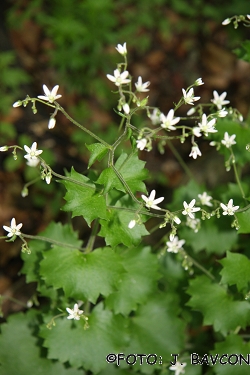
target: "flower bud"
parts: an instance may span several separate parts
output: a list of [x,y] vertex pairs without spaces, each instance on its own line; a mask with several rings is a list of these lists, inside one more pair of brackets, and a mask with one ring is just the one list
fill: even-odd
[[232,21],[228,18],[226,18],[222,23],[222,25],[227,25]]
[[50,118],[48,125],[48,129],[53,129],[54,128],[56,123],[56,119],[52,117],[53,118]]
[[5,145],[5,146],[0,147],[0,152],[4,152],[8,150],[8,146]]
[[22,106],[22,101],[18,100],[20,101],[16,101],[13,105],[13,107],[17,107]]

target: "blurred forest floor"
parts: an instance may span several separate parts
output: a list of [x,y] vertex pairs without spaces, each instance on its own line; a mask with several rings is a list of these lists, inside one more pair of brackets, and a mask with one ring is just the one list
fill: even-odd
[[[245,119],[249,114],[250,92],[250,65],[237,58],[232,51],[232,47],[237,47],[237,40],[233,44],[231,38],[233,26],[221,26],[223,19],[231,15],[225,14],[220,23],[211,19],[190,18],[190,23],[195,22],[197,26],[195,33],[187,28],[178,30],[177,26],[188,19],[166,6],[162,15],[173,29],[167,38],[159,32],[156,24],[151,29],[151,41],[143,51],[135,47],[136,41],[118,40],[114,45],[106,43],[103,47],[107,58],[110,59],[110,70],[98,68],[95,74],[95,86],[105,87],[110,91],[114,89],[106,77],[107,72],[111,74],[116,67],[112,61],[122,61],[115,50],[116,44],[127,42],[129,64],[127,69],[136,78],[141,75],[144,82],[150,80],[149,104],[160,108],[166,114],[181,97],[181,89],[185,88],[201,77],[206,84],[195,89],[195,94],[201,96],[201,102],[211,102],[213,90],[220,92],[227,91],[230,104],[241,112]],[[110,99],[106,103],[104,93],[95,95],[91,80],[85,81],[85,75],[79,76],[78,80],[87,86],[84,93],[68,88],[66,81],[59,82],[56,68],[51,61],[47,51],[55,48],[53,37],[46,35],[44,28],[33,17],[27,18],[19,28],[10,27],[6,20],[11,8],[11,3],[7,1],[3,3],[3,10],[1,17],[0,67],[2,52],[11,51],[17,56],[17,67],[28,75],[30,81],[20,85],[21,89],[18,93],[12,92],[15,101],[30,96],[42,95],[42,85],[46,84],[50,88],[59,83],[59,93],[63,95],[59,103],[80,122],[92,129],[92,125],[102,133],[110,132],[110,139],[116,136],[116,128],[114,124],[117,119],[112,107],[115,107],[115,95],[110,92]],[[34,115],[29,106],[27,108],[9,106],[0,113],[0,143],[2,147],[6,128],[11,126],[15,129],[7,139],[8,146],[20,142],[38,142],[38,149],[48,149],[48,155],[55,171],[63,174],[64,168],[68,170],[73,166],[79,172],[85,172],[89,155],[86,151],[84,136],[79,138],[79,134],[70,123],[59,114],[55,129],[49,131],[47,127],[50,114],[48,107],[39,107],[38,114]],[[66,222],[70,218],[59,209],[63,201],[64,189],[53,181],[50,186],[41,182],[31,187],[29,195],[22,199],[21,194],[23,186],[33,175],[22,161],[14,167],[9,153],[1,153],[0,186],[0,235],[4,235],[2,225],[7,225],[14,216],[18,223],[22,222],[25,233],[36,234],[45,229],[51,220]],[[16,240],[13,244],[1,240],[0,249],[0,293],[20,301],[25,305],[34,291],[32,284],[26,285],[23,277],[19,274],[22,266],[20,255],[20,241]],[[184,172],[170,149],[166,147],[165,154],[161,155],[157,150],[141,153],[141,158],[147,162],[146,166],[154,176],[148,183],[149,189],[156,186],[170,196],[176,187],[187,181]],[[181,154],[197,178],[208,187],[212,187],[219,183],[214,173],[215,169],[220,170],[225,179],[230,179],[233,175],[225,174],[223,160],[205,143],[201,145],[202,157],[195,161],[189,158],[190,145],[187,141],[181,148]],[[4,316],[20,310],[23,306],[10,299],[3,304]],[[73,221],[75,227],[83,238],[88,232],[88,227],[82,219],[76,217]],[[234,31],[245,40],[250,30],[242,27],[240,31]],[[148,31],[142,26],[138,33],[138,41],[143,34],[147,35]],[[184,116],[189,108],[185,106],[177,114]],[[20,17],[29,1],[26,1],[20,11]],[[82,49],[82,59],[89,52]],[[70,67],[67,72],[69,80],[72,71]],[[100,51],[99,60],[105,59]],[[10,94],[6,91],[2,96]]]

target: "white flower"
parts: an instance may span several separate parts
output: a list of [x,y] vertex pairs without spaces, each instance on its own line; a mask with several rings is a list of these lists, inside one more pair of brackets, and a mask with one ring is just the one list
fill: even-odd
[[8,232],[7,237],[20,236],[21,234],[20,230],[23,224],[21,223],[17,225],[16,224],[16,219],[14,218],[13,217],[11,221],[11,225],[10,227],[6,226],[3,226],[4,229]]
[[239,206],[233,206],[233,199],[230,199],[227,205],[226,205],[222,203],[220,205],[223,210],[223,215],[234,215],[234,212],[238,210]]
[[131,220],[128,225],[129,230],[130,229],[134,228],[135,224],[136,226],[136,221],[135,220]]
[[8,146],[4,146],[0,147],[0,152],[4,152],[8,150]]
[[187,104],[192,105],[193,105],[193,102],[198,100],[201,98],[199,97],[194,97],[194,92],[193,88],[190,88],[186,93],[186,90],[182,89],[184,102]]
[[150,116],[150,118],[152,122],[153,125],[156,125],[160,123],[161,122],[160,119],[160,114],[159,110],[155,108]]
[[114,76],[107,74],[107,78],[111,81],[115,83],[116,86],[120,86],[120,85],[129,83],[131,80],[127,78],[129,74],[129,72],[127,71],[120,72],[119,69],[116,69],[114,72]]
[[201,193],[203,194],[198,194],[198,196],[202,205],[212,206],[212,203],[209,201],[213,198],[210,196],[205,192]]
[[20,101],[16,101],[13,105],[13,107],[16,107],[14,108],[21,106],[22,106],[22,101],[18,100]]
[[220,95],[218,93],[215,89],[213,92],[214,98],[210,100],[216,105],[218,109],[222,109],[223,105],[229,104],[230,102],[231,101],[225,100],[224,100],[227,94],[228,93],[224,92]]
[[150,82],[148,81],[144,83],[142,81],[141,75],[140,77],[139,75],[137,83],[135,83],[135,86],[138,92],[146,92],[150,90],[148,89],[147,88],[150,84]]
[[224,137],[224,139],[220,142],[225,145],[225,147],[229,148],[233,145],[237,143],[233,140],[236,138],[236,135],[234,134],[230,136],[229,135],[227,132],[225,132]]
[[137,145],[137,148],[141,150],[141,151],[145,149],[143,148],[145,148],[147,144],[147,140],[146,138],[142,138],[142,139],[136,141]]
[[222,109],[218,111],[217,115],[219,116],[217,117],[226,117],[228,113],[229,112],[224,109],[226,108],[222,108]]
[[174,111],[175,110],[171,109],[166,116],[162,113],[160,115],[161,127],[167,130],[176,130],[175,126],[172,126],[176,124],[180,121],[180,117],[178,117],[174,118]]
[[176,364],[168,368],[171,369],[169,370],[175,371],[175,375],[185,374],[185,370],[184,368],[186,365],[185,361],[184,363],[179,363],[181,362],[177,361]]
[[175,236],[172,241],[170,241],[166,242],[167,247],[167,251],[170,252],[175,253],[179,253],[177,252],[181,249],[185,242],[185,240],[180,240],[179,241],[178,236]]
[[26,164],[31,167],[35,167],[39,164],[40,160],[37,158],[29,158],[27,154],[27,160]]
[[26,145],[24,145],[24,148],[27,153],[28,154],[23,157],[26,158],[30,163],[33,159],[34,163],[36,161],[38,165],[39,159],[36,157],[39,155],[44,151],[40,150],[37,150],[37,144],[35,141],[30,148]]
[[228,18],[226,18],[222,23],[222,25],[227,25],[232,21]]
[[195,85],[198,86],[205,84],[204,83],[202,80],[202,78],[198,78],[197,80],[196,78]]
[[123,106],[123,112],[124,110],[125,114],[129,114],[130,112],[130,108],[128,104],[126,102]]
[[115,47],[118,52],[122,55],[126,55],[127,54],[126,41],[123,45],[123,46],[120,44],[119,44]]
[[152,190],[148,198],[144,195],[141,195],[142,199],[146,202],[146,207],[151,208],[158,210],[162,209],[160,208],[156,205],[164,200],[164,197],[162,197],[155,199],[156,191],[154,190]]
[[202,115],[202,119],[201,123],[198,123],[200,131],[202,131],[206,137],[207,135],[208,137],[208,133],[214,133],[218,131],[214,128],[215,122],[216,124],[216,120],[215,118],[209,121],[208,122],[207,117],[205,113]]
[[196,201],[194,198],[188,205],[186,201],[183,202],[184,208],[186,210],[182,211],[183,216],[184,215],[188,215],[191,219],[194,219],[195,217],[193,213],[194,212],[196,212],[200,210],[200,207],[194,207],[196,202]]
[[197,218],[191,219],[188,215],[187,218],[186,225],[192,229],[193,229],[196,234],[198,232],[200,228],[200,224],[201,220],[199,219],[195,219]]
[[79,310],[79,307],[77,303],[73,305],[75,306],[73,307],[75,308],[71,309],[67,307],[66,309],[69,315],[67,318],[68,319],[80,320],[80,315],[84,313],[83,312],[82,310]]
[[46,85],[44,83],[43,87],[43,91],[44,89],[45,96],[41,95],[37,97],[41,99],[42,99],[51,103],[53,103],[53,102],[63,96],[61,95],[57,95],[57,92],[59,88],[59,85],[54,86],[54,88],[50,91]]
[[198,157],[196,156],[200,156],[202,155],[200,150],[198,146],[197,145],[193,145],[195,146],[192,146],[191,151],[189,155],[189,156],[194,158],[195,159]]
[[48,125],[48,129],[53,129],[54,128],[56,123],[56,119],[54,118],[50,118]]

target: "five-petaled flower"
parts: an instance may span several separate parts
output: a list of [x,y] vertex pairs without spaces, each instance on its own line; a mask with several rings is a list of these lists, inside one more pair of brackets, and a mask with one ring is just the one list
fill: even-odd
[[123,71],[122,73],[118,70],[120,69],[116,69],[115,71],[114,69],[114,76],[107,74],[107,78],[111,81],[117,86],[121,86],[120,85],[129,83],[131,81],[128,77],[129,73],[128,71]]
[[151,208],[158,210],[161,210],[161,208],[156,205],[164,200],[164,197],[162,197],[155,199],[156,191],[154,190],[152,190],[149,196],[149,197],[144,196],[146,195],[141,195],[142,199],[146,202],[146,207]]
[[185,240],[179,240],[178,236],[175,236],[172,241],[167,241],[166,243],[167,247],[167,251],[170,252],[174,253],[178,253],[179,250],[183,248],[181,247],[185,244]]
[[183,373],[185,373],[185,369],[184,368],[186,365],[185,361],[184,363],[180,363],[178,360],[175,365],[173,365],[170,367],[169,368],[170,370],[175,371],[175,375],[185,374]]
[[135,86],[138,92],[146,92],[150,90],[147,88],[150,84],[150,82],[148,81],[144,83],[142,81],[142,77],[140,76],[139,75],[137,83],[135,83]]
[[228,111],[225,110],[225,108],[222,108],[222,109],[218,111],[217,115],[219,116],[217,117],[226,117],[228,115]]
[[183,215],[187,215],[192,219],[196,218],[195,217],[193,213],[194,212],[196,212],[200,210],[200,207],[194,207],[196,202],[196,201],[194,198],[189,204],[185,201],[183,202],[184,210],[182,212]]
[[71,309],[67,307],[66,309],[69,315],[67,318],[68,319],[80,320],[80,315],[83,314],[83,310],[80,310],[78,304],[76,304],[78,303],[74,304],[74,308],[72,309]]
[[8,232],[7,237],[20,236],[21,234],[20,230],[23,224],[21,223],[17,225],[16,224],[16,219],[14,218],[12,218],[10,227],[4,225],[3,228]]
[[43,100],[48,101],[51,103],[52,103],[56,100],[62,97],[62,95],[57,95],[57,92],[59,88],[59,85],[54,86],[54,88],[50,91],[46,85],[44,83],[43,87],[43,91],[44,89],[45,97],[44,95],[40,95],[37,97]]
[[212,203],[209,201],[213,198],[206,193],[208,192],[203,192],[202,194],[198,194],[198,196],[202,205],[212,206]]
[[162,113],[160,115],[161,127],[167,130],[176,130],[176,129],[174,125],[176,124],[180,121],[180,117],[178,117],[174,118],[174,111],[175,110],[171,109],[166,116]]
[[140,139],[136,141],[137,145],[137,148],[141,150],[141,151],[144,150],[147,144],[147,139],[145,138],[141,138],[143,139]]
[[24,145],[24,148],[27,153],[28,154],[23,157],[29,160],[30,159],[34,159],[34,160],[38,159],[37,156],[41,154],[44,151],[42,150],[37,150],[37,143],[35,142],[34,141],[30,149],[27,145]]
[[223,215],[234,215],[235,211],[237,211],[239,207],[240,206],[233,206],[233,199],[230,199],[227,205],[226,205],[222,203],[220,205],[223,210]]
[[216,90],[214,90],[213,92],[214,98],[210,100],[216,105],[219,110],[222,109],[223,105],[229,104],[230,102],[231,101],[225,100],[224,100],[227,94],[227,92],[223,92],[220,96]]
[[193,88],[191,88],[187,91],[183,89],[182,88],[183,98],[185,103],[190,105],[194,105],[194,103],[193,102],[198,100],[201,98],[199,97],[194,97],[194,92]]
[[152,113],[151,115],[150,113],[150,118],[152,122],[153,125],[156,125],[160,123],[161,122],[160,119],[160,114],[161,114],[159,110],[156,108],[155,108]]
[[194,158],[195,159],[198,157],[196,156],[200,156],[202,155],[200,150],[198,146],[196,145],[197,144],[193,145],[190,153],[189,156]]
[[234,134],[230,136],[229,136],[228,132],[225,132],[224,137],[224,139],[220,142],[225,145],[225,147],[229,148],[233,145],[236,144],[235,140],[234,140],[236,137],[236,135]]
[[205,136],[208,136],[208,133],[214,133],[218,131],[214,128],[216,121],[215,117],[214,119],[209,120],[208,122],[207,117],[205,113],[202,115],[202,119],[201,123],[197,123],[199,127],[195,127],[193,130],[193,134],[198,137],[202,135],[201,134],[200,132],[203,132]]
[[123,45],[119,44],[115,47],[118,52],[122,55],[126,55],[127,54],[126,41]]

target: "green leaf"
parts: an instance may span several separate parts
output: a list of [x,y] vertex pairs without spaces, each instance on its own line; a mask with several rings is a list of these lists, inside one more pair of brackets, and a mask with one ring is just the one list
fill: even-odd
[[[165,363],[170,361],[174,357],[171,357],[171,353],[180,353],[184,346],[185,338],[185,323],[178,316],[180,309],[176,298],[176,294],[157,293],[157,295],[152,295],[148,298],[146,304],[140,305],[135,314],[131,319],[130,330],[131,334],[130,345],[125,354],[134,353],[155,353],[158,357],[162,357],[162,362]],[[140,366],[138,362],[134,367],[136,370],[140,369],[151,373],[157,369],[163,367],[157,363],[153,366],[144,365]]]
[[[227,118],[218,118],[216,126],[217,132],[212,134],[209,138],[220,142],[224,137],[225,132],[228,132],[229,136],[235,134],[236,136],[235,140],[236,144],[232,146],[235,157],[236,163],[243,165],[250,161],[250,153],[246,150],[246,146],[250,137],[250,129],[248,124],[237,121],[231,120]],[[226,160],[228,160],[230,156],[230,151],[223,145],[220,146],[219,152],[224,155]]]
[[[234,365],[231,365],[236,362],[237,357],[239,360],[241,355],[249,362],[248,358],[250,351],[250,342],[244,342],[241,336],[233,334],[229,334],[225,340],[221,342],[215,343],[215,349],[210,353],[215,357],[217,353],[221,359],[222,363],[229,361],[229,363],[222,365],[218,359],[216,364],[213,367],[216,375],[244,375],[248,374],[249,370],[249,366],[242,360],[240,364],[239,362]],[[227,357],[222,357],[225,353]],[[234,354],[230,359],[229,357],[233,354]],[[232,363],[230,366],[230,362]]]
[[91,168],[90,167],[96,160],[101,161],[108,151],[108,148],[102,144],[100,143],[93,143],[95,144],[86,145],[87,149],[91,152],[88,165],[88,168]]
[[220,285],[214,283],[205,276],[200,276],[190,281],[190,285],[187,292],[191,297],[187,305],[191,307],[195,310],[200,311],[203,315],[204,325],[213,325],[215,331],[218,331],[225,335],[231,330],[235,330],[239,326],[245,328],[249,320],[249,314],[250,306],[248,302],[242,301],[233,301],[232,297],[227,292],[225,288]]
[[9,317],[7,323],[1,325],[0,346],[0,373],[3,375],[26,375],[30,374],[39,375],[53,375],[57,374],[64,375],[84,375],[84,371],[71,368],[67,368],[61,363],[49,360],[42,355],[41,349],[38,344],[37,336],[36,332],[40,324],[35,310],[31,310],[25,314],[21,313],[15,314]]
[[[52,299],[56,298],[57,293],[55,289],[47,287],[41,277],[40,273],[40,263],[43,258],[43,252],[47,250],[51,247],[51,243],[45,241],[37,240],[32,240],[28,244],[32,254],[21,253],[22,258],[24,262],[21,272],[26,274],[26,282],[38,282],[37,290],[44,296],[46,296]],[[72,227],[69,225],[63,225],[60,223],[55,223],[51,222],[47,228],[43,232],[39,233],[39,237],[50,239],[53,241],[58,241],[63,244],[69,244],[70,246],[81,247],[82,243],[78,238],[77,233],[73,231]]]
[[98,192],[97,193],[95,185],[91,183],[89,179],[81,174],[77,173],[72,167],[71,173],[69,177],[75,180],[75,182],[64,180],[62,182],[66,188],[67,192],[64,198],[67,202],[63,208],[66,211],[72,211],[72,217],[79,216],[83,216],[89,226],[93,220],[97,218],[106,219],[107,216],[106,209],[105,197]]
[[47,285],[52,285],[55,289],[62,288],[67,297],[83,300],[88,299],[90,302],[95,303],[100,294],[107,296],[114,291],[124,270],[122,266],[120,257],[110,248],[103,248],[97,249],[91,253],[85,254],[77,250],[55,246],[55,247],[44,253],[44,259],[40,263],[40,273]]
[[237,218],[239,226],[238,233],[242,233],[247,234],[245,233],[250,233],[250,209],[247,210],[239,213],[237,213],[235,214]]
[[236,284],[239,291],[240,291],[244,288],[248,287],[250,280],[250,261],[245,255],[232,253],[227,251],[227,257],[219,261],[223,265],[223,269],[220,273],[222,276],[222,283],[227,283],[228,285],[232,285]]
[[148,232],[143,224],[136,224],[134,228],[130,229],[128,225],[131,220],[135,219],[135,213],[127,211],[124,209],[118,209],[121,207],[129,207],[131,208],[136,207],[134,203],[129,196],[124,196],[123,198],[119,199],[115,205],[116,209],[110,209],[108,213],[108,220],[100,220],[101,228],[99,235],[105,238],[106,245],[114,247],[121,243],[129,247],[139,244],[142,236],[148,235]]
[[[126,153],[122,153],[116,162],[115,167],[119,172],[133,193],[135,193],[138,191],[143,192],[147,192],[145,185],[142,181],[146,179],[148,175],[148,172],[145,168],[145,162],[141,161],[138,157],[137,153],[135,153],[128,155]],[[125,188],[111,167],[104,170],[101,174],[97,181],[97,183],[104,185],[106,192],[111,189],[115,188],[123,192],[127,192]]]
[[43,327],[40,334],[45,340],[44,345],[48,350],[48,358],[57,359],[64,363],[69,362],[72,366],[77,367],[83,366],[84,370],[90,370],[96,373],[110,365],[107,364],[106,359],[107,354],[112,353],[118,353],[123,351],[128,342],[127,320],[120,315],[115,315],[110,311],[104,310],[102,302],[92,309],[92,311],[89,317],[89,328],[85,330],[83,320],[73,322],[65,318],[56,320],[56,326],[49,330]]
[[196,233],[191,229],[186,227],[180,228],[179,232],[181,237],[186,239],[186,245],[189,245],[195,252],[199,252],[206,249],[206,253],[210,254],[214,253],[219,254],[223,254],[227,251],[232,249],[232,248],[237,242],[238,237],[238,233],[236,230],[232,230],[229,226],[225,226],[224,220],[219,220],[215,217],[211,217],[210,219],[201,222],[201,226],[198,232]]
[[121,252],[122,262],[123,267],[127,272],[122,275],[119,282],[119,288],[106,299],[106,306],[114,310],[115,313],[129,314],[132,310],[136,310],[138,304],[145,303],[149,295],[155,290],[156,282],[159,277],[157,256],[150,253],[150,247],[145,248],[134,248]]

